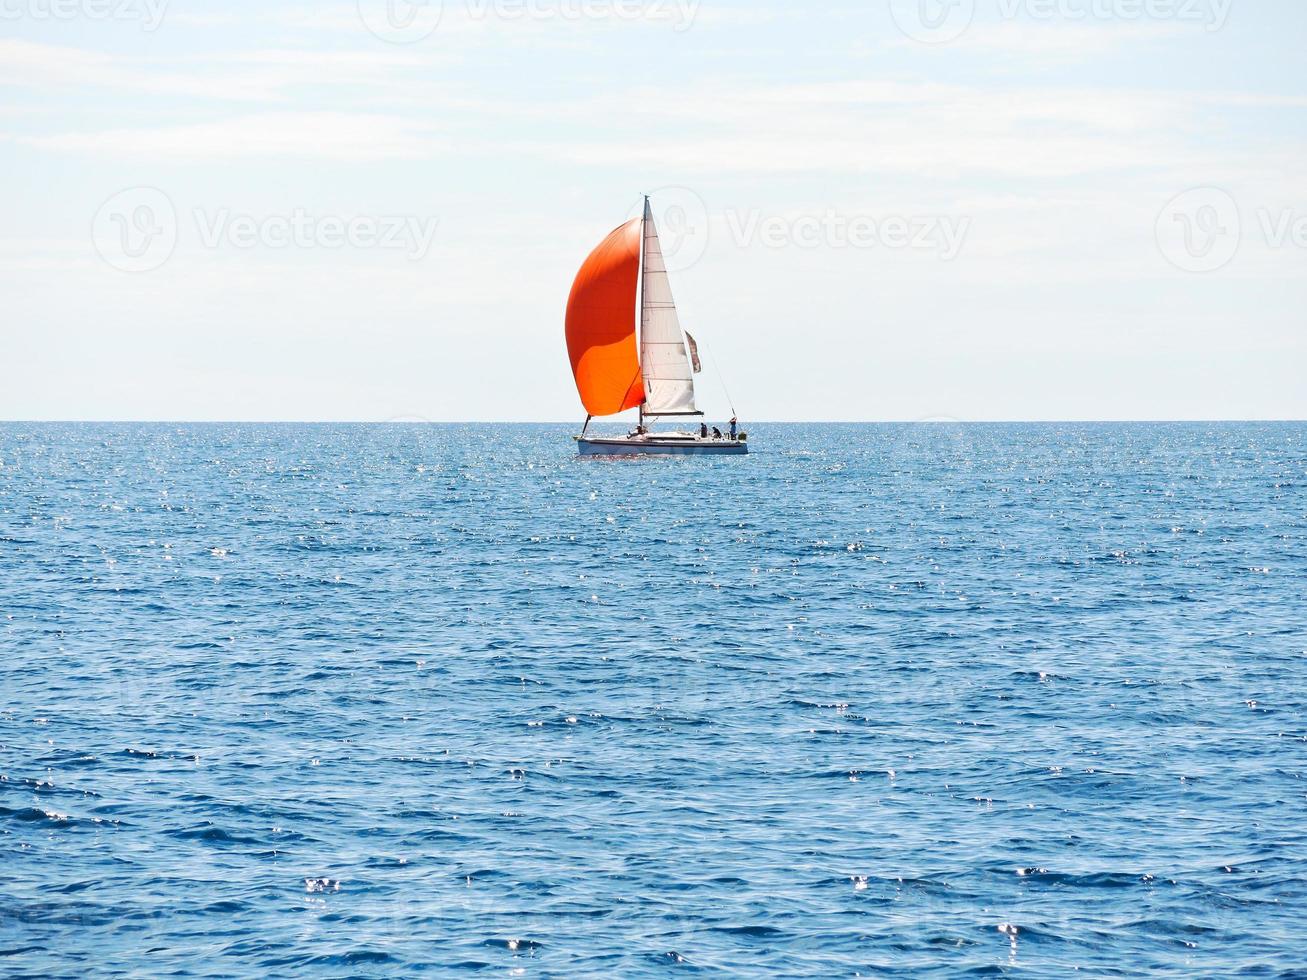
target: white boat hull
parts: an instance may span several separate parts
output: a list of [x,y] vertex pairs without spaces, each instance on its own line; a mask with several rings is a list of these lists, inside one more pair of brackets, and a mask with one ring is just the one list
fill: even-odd
[[723,455],[748,455],[748,445],[745,441],[725,439],[669,438],[644,436],[607,438],[593,437],[577,437],[578,455],[586,456]]

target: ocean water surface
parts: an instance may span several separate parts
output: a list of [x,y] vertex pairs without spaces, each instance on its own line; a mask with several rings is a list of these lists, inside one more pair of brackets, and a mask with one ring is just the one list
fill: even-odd
[[12,976],[376,976],[460,973],[511,976],[712,974],[830,976],[1013,974],[1304,976],[1307,932],[1307,424],[752,426],[749,459],[576,460],[568,426],[7,424],[0,426],[0,973]]

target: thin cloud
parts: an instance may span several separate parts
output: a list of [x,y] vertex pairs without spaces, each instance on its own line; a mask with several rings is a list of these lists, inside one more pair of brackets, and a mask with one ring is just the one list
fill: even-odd
[[314,158],[355,161],[424,157],[439,152],[440,146],[431,128],[413,120],[381,115],[331,112],[251,114],[218,121],[170,127],[116,129],[101,132],[21,137],[20,142],[42,149],[75,152],[109,153],[153,157],[160,156],[217,160],[244,157]]
[[156,95],[196,97],[215,101],[289,103],[303,95],[363,87],[373,89],[401,88],[411,83],[415,70],[429,68],[431,61],[394,47],[378,51],[321,51],[270,49],[232,53],[218,53],[184,59],[145,59],[99,53],[71,47],[14,40],[0,40],[0,81],[14,89],[29,88],[45,90],[53,86],[85,91],[88,87]]

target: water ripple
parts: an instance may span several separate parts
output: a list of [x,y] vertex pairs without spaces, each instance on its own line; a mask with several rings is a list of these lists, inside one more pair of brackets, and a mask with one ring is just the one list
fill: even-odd
[[1307,425],[751,426],[758,450],[749,460],[577,461],[564,426],[0,425],[0,963],[13,975],[406,975],[422,972],[653,976],[671,972],[812,976],[1054,974],[1296,975],[1307,925],[1307,621]]

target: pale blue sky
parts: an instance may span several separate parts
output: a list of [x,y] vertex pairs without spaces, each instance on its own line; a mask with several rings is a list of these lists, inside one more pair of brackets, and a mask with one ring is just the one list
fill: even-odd
[[[385,0],[295,5],[247,0],[0,0],[0,298],[6,353],[1,418],[573,420],[582,415],[569,374],[561,323],[572,276],[588,250],[632,211],[642,190],[656,192],[683,322],[717,356],[742,417],[753,419],[1307,418],[1307,5],[1298,0],[974,0],[878,0],[827,5],[679,0],[449,0],[410,44],[386,41]],[[710,364],[701,401],[717,416],[727,408]]]

